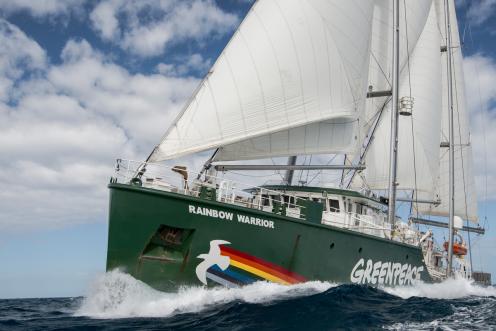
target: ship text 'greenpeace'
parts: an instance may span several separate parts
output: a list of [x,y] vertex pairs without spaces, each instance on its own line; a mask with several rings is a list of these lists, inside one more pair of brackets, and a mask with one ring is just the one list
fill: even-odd
[[[197,206],[189,205],[189,213],[199,215],[207,216],[219,219],[227,220],[232,221],[234,217],[234,213],[216,210],[216,209],[209,208]],[[274,229],[274,222],[264,219],[251,216],[241,215],[243,214],[236,214],[236,219],[238,222],[253,225],[267,228]]]
[[409,264],[405,264],[388,262],[374,261],[369,258],[366,262],[362,257],[356,264],[351,272],[350,279],[352,283],[363,284],[374,284],[397,285],[412,285],[414,280],[420,280],[422,271],[425,270],[423,266],[416,267]]

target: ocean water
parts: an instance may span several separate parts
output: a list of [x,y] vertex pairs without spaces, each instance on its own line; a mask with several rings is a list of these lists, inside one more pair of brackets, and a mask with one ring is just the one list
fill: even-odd
[[344,329],[375,330],[496,330],[496,288],[477,286],[465,280],[451,280],[438,284],[419,284],[413,287],[379,289],[354,285],[342,285],[325,282],[310,282],[289,286],[260,282],[237,289],[193,287],[182,288],[174,293],[159,292],[126,274],[116,271],[103,275],[97,279],[85,297],[69,298],[23,299],[0,300],[0,330],[203,330],[325,330]]

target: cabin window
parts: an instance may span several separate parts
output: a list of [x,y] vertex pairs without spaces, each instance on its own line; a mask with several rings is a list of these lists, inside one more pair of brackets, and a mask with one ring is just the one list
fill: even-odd
[[281,199],[279,198],[282,198],[278,195],[271,195],[271,198],[273,202],[275,201],[279,202]]
[[329,203],[330,211],[333,212],[338,212],[340,211],[339,206],[339,200],[331,199],[329,199]]
[[357,203],[356,208],[356,213],[360,215],[362,215],[363,211],[362,207],[363,207],[361,204]]
[[366,206],[364,212],[365,215],[375,215],[375,213],[374,209],[368,206]]
[[265,206],[270,206],[271,204],[270,205],[270,200],[268,195],[265,194],[261,196],[262,198],[262,205]]
[[294,207],[295,203],[295,197],[289,196],[284,196],[283,199],[284,197],[284,202],[290,207]]

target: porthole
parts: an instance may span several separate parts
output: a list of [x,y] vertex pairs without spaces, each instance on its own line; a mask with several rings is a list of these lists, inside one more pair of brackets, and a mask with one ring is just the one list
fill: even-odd
[[361,246],[358,250],[358,253],[361,253],[362,252],[362,248]]
[[330,245],[330,249],[333,249],[335,245],[336,244],[332,243]]

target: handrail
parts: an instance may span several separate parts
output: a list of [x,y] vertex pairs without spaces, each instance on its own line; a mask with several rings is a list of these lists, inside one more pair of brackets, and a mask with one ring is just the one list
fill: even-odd
[[[297,203],[299,198],[295,195],[290,194],[233,180],[211,175],[207,175],[207,180],[203,181],[196,179],[197,172],[189,172],[191,180],[186,180],[171,171],[177,167],[172,167],[156,163],[122,159],[117,159],[115,170],[115,182],[131,183],[132,180],[138,176],[144,186],[163,185],[167,185],[170,190],[188,195],[199,196],[201,186],[211,186],[217,190],[216,195],[216,200],[232,204],[238,204],[244,197],[246,205],[252,208],[254,203],[256,203],[256,209],[262,210],[269,205],[265,202],[271,200],[271,195],[276,195],[282,197],[286,196],[293,199],[287,199],[287,202],[282,202],[288,209],[293,210],[297,209],[300,213],[291,212],[291,216],[303,219],[302,212],[306,207]],[[256,190],[257,194],[249,194],[241,188]],[[177,183],[178,179],[182,181],[180,185]],[[184,185],[185,180],[188,185]]]
[[[144,186],[153,186],[159,189],[164,189],[196,197],[200,196],[201,186],[209,186],[216,189],[215,201],[237,205],[241,204],[253,209],[264,210],[275,207],[273,197],[278,196],[277,202],[286,207],[286,215],[300,219],[305,219],[305,206],[296,203],[302,198],[295,195],[284,192],[231,180],[221,177],[208,174],[205,181],[198,180],[195,172],[188,172],[192,175],[181,178],[178,173],[173,171],[177,166],[172,167],[156,163],[122,159],[118,159],[115,170],[117,182],[130,183],[138,174]],[[345,224],[347,219],[352,223],[345,226],[351,229],[373,229],[387,231],[392,229],[381,227],[367,219],[368,215],[361,215],[344,210],[340,212],[338,208],[330,207],[330,211],[339,221],[331,221],[325,220],[324,223]],[[246,192],[246,188],[250,188],[255,194]],[[360,225],[354,225],[358,221]],[[177,183],[178,179],[182,182]]]

